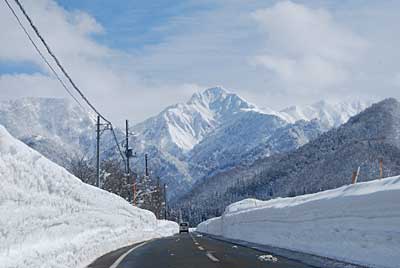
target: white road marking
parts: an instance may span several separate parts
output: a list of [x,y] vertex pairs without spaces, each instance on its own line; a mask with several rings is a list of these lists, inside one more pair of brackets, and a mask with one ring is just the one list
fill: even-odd
[[204,248],[202,246],[198,246],[198,249],[202,251],[204,251]]
[[199,243],[197,242],[193,243],[196,245],[199,245]]
[[124,258],[134,250],[142,246],[148,242],[144,242],[134,247],[119,257],[109,268],[117,268],[117,266],[121,263]]
[[278,260],[275,256],[271,255],[262,255],[258,257],[258,260],[261,261],[274,262],[274,263],[278,261]]
[[209,259],[215,262],[219,262],[219,259],[218,259],[209,252],[207,252],[206,255]]

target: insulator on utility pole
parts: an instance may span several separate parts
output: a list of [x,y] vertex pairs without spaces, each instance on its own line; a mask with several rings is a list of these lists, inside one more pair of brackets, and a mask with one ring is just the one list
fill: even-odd
[[96,186],[99,187],[100,187],[100,117],[98,114],[97,118],[96,131],[96,139],[97,143],[96,150]]

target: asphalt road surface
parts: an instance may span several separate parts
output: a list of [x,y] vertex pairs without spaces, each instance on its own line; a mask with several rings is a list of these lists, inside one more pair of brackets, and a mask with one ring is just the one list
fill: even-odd
[[104,256],[88,267],[93,268],[212,268],[216,267],[221,268],[255,268],[259,267],[272,268],[309,268],[313,267],[301,263],[278,256],[274,256],[267,253],[221,241],[213,239],[194,233],[187,234],[185,233],[136,245],[113,252]]

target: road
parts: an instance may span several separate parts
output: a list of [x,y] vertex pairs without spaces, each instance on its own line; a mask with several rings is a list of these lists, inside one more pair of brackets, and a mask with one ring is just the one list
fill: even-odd
[[259,267],[272,268],[310,268],[312,267],[301,263],[278,256],[272,256],[267,253],[221,241],[213,239],[194,233],[182,234],[155,240],[132,247],[119,250],[104,256],[88,267],[93,268],[193,268],[255,268]]

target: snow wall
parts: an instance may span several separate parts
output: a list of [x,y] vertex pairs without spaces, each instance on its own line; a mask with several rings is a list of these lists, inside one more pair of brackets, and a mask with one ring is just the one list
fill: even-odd
[[267,201],[261,201],[253,199],[246,199],[228,206],[221,217],[213,218],[199,224],[197,231],[227,238],[276,247],[328,257],[339,260],[372,267],[383,267],[398,268],[400,264],[400,176],[346,186],[318,193],[290,198],[279,198]]
[[145,240],[171,235],[178,232],[178,224],[167,221],[158,221],[151,212],[134,207],[118,196],[83,183],[63,168],[50,161],[40,154],[14,138],[0,125],[0,268],[14,268],[25,267],[40,268],[54,267],[61,268],[84,267],[103,254],[121,247]]

